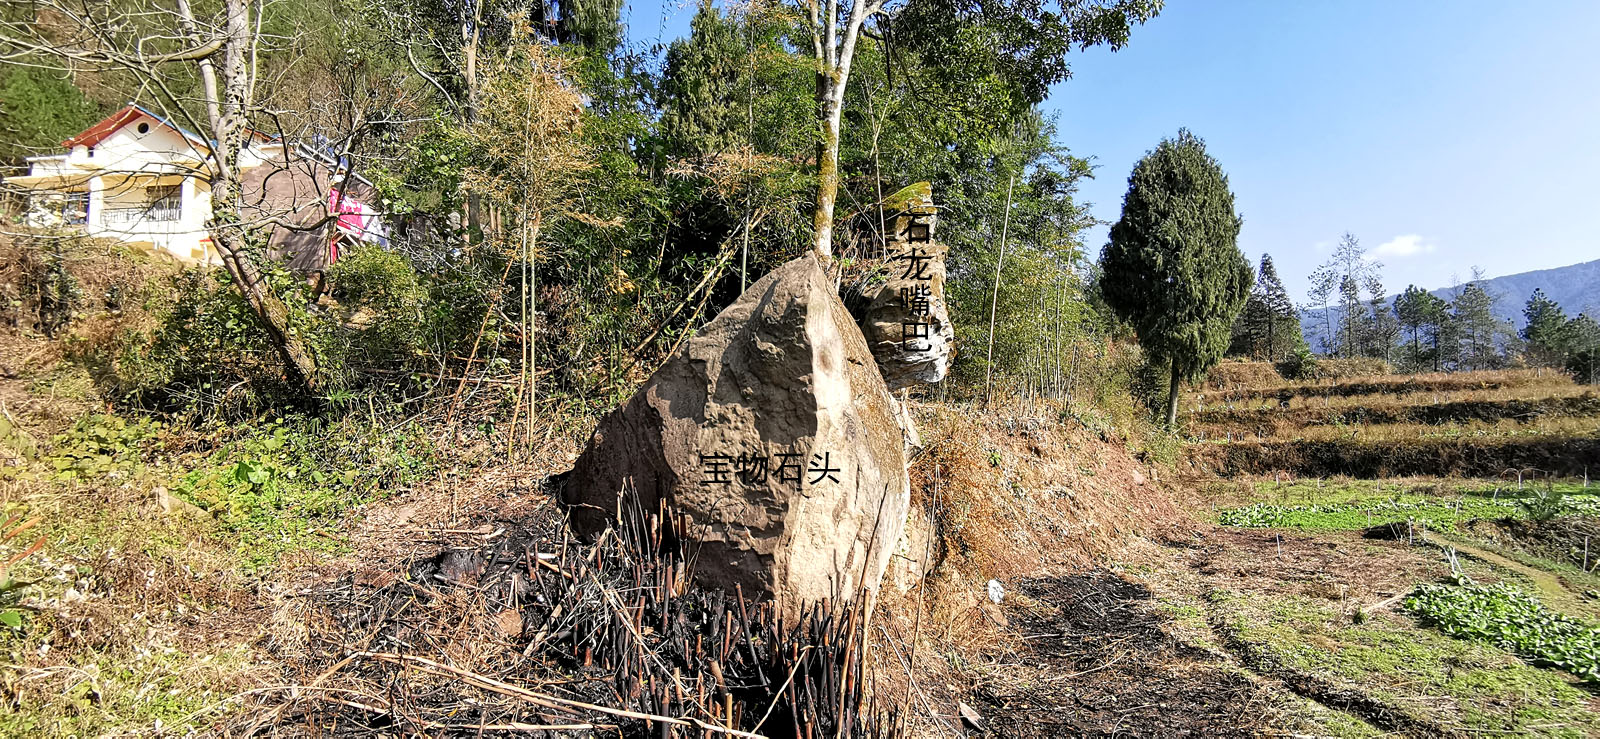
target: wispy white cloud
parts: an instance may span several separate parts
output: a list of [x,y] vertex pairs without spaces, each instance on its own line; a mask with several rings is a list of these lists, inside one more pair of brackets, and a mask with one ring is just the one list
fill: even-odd
[[1375,257],[1403,258],[1436,251],[1436,245],[1421,235],[1415,233],[1397,236],[1375,248],[1372,253]]

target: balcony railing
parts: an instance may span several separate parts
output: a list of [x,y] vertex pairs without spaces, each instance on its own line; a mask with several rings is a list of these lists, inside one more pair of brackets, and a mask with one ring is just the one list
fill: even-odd
[[181,214],[181,204],[158,203],[142,207],[106,208],[101,219],[104,224],[128,224],[146,222],[174,222],[180,220]]

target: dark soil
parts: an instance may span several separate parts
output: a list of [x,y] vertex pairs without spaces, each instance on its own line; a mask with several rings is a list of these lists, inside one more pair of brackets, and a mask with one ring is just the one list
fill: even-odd
[[1258,696],[1261,687],[1241,674],[1218,667],[1216,654],[1177,641],[1162,628],[1169,618],[1154,608],[1150,590],[1109,572],[1098,570],[1068,577],[1026,580],[1018,585],[1020,601],[1037,601],[1038,607],[1010,606],[1005,609],[1013,627],[1021,632],[1028,648],[1014,655],[1017,669],[1004,677],[987,680],[974,690],[974,706],[987,720],[987,734],[1008,737],[1048,737],[1123,734],[1133,736],[1209,736],[1254,735],[1264,730]]
[[[1448,572],[1427,550],[1366,540],[1359,532],[1319,532],[1313,535],[1299,532],[1218,528],[1207,532],[1203,545],[1194,549],[1189,567],[1203,577],[1203,593],[1215,589],[1245,590],[1263,594],[1291,594],[1336,601],[1349,599],[1353,603],[1372,603],[1412,588],[1416,582],[1431,581]],[[1368,546],[1382,547],[1382,554],[1374,554]]]
[[1349,440],[1313,441],[1284,441],[1196,445],[1189,447],[1190,460],[1221,476],[1258,475],[1287,472],[1304,477],[1329,477],[1342,475],[1362,479],[1420,476],[1496,477],[1507,470],[1532,469],[1556,476],[1577,477],[1591,467],[1600,470],[1600,437],[1540,437],[1492,439],[1434,439],[1372,442]]

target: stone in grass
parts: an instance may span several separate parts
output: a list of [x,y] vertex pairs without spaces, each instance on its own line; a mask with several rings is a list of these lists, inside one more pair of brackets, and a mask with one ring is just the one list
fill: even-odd
[[668,506],[685,516],[696,552],[695,575],[703,584],[773,596],[786,611],[823,598],[850,597],[861,587],[876,590],[900,539],[910,502],[906,450],[896,402],[886,386],[861,333],[816,259],[807,255],[783,265],[759,281],[690,340],[630,400],[603,419],[561,489],[574,529],[591,537],[628,510],[651,512]]

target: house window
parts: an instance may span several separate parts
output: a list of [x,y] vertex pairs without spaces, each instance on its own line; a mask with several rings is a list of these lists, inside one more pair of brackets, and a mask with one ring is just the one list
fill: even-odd
[[63,204],[62,216],[65,223],[69,225],[86,225],[89,206],[89,192],[76,192],[67,194]]
[[181,219],[182,199],[181,185],[160,185],[147,188],[146,192],[148,205],[145,211],[145,218],[154,221],[176,221]]
[[28,213],[27,217],[31,225],[83,225],[87,222],[88,192],[79,192],[40,191],[29,195]]

